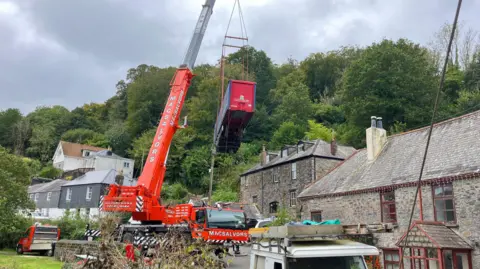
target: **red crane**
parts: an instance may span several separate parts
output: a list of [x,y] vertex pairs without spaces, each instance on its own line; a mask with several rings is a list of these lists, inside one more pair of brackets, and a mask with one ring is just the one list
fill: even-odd
[[196,25],[194,33],[182,65],[177,70],[170,84],[171,90],[141,175],[136,186],[121,186],[114,184],[110,186],[108,194],[104,197],[102,209],[108,212],[131,212],[133,220],[140,221],[140,225],[125,225],[120,227],[122,240],[143,244],[155,243],[154,238],[146,239],[150,233],[158,234],[164,232],[173,225],[186,225],[188,231],[194,238],[201,237],[207,241],[218,243],[239,243],[248,241],[248,231],[245,213],[241,210],[224,209],[215,207],[209,207],[204,204],[197,206],[190,204],[182,204],[169,207],[162,205],[160,197],[165,174],[168,155],[173,136],[178,129],[185,127],[177,125],[185,99],[186,94],[194,75],[192,71],[204,34],[216,0],[206,0]]

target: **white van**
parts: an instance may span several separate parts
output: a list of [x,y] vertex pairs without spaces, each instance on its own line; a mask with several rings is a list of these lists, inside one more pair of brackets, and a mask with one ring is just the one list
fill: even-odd
[[[250,269],[306,269],[310,268],[339,269],[368,269],[363,256],[376,256],[380,254],[376,247],[348,240],[338,240],[332,239],[339,235],[338,231],[331,231],[332,227],[320,226],[280,226],[261,229],[251,229],[252,242],[252,247],[250,257]],[[328,237],[326,233],[332,233]]]

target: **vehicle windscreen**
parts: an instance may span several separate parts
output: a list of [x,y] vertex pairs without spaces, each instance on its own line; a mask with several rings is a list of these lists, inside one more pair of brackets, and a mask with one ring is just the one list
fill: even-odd
[[238,229],[246,229],[246,221],[245,216],[243,212],[235,212],[224,210],[220,211],[216,209],[207,209],[207,224],[209,228],[215,228]]
[[310,268],[341,269],[366,269],[364,265],[363,258],[360,256],[349,257],[326,257],[304,258],[288,258],[287,260],[289,269],[306,269]]

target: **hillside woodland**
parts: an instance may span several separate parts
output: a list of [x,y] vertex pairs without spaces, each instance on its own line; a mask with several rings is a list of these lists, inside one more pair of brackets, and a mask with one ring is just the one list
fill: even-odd
[[[264,51],[252,47],[245,49],[249,59],[249,78],[257,82],[256,114],[245,131],[242,146],[236,154],[219,154],[215,161],[214,200],[236,200],[239,187],[239,174],[254,164],[263,145],[270,150],[277,150],[284,145],[295,143],[300,139],[322,139],[330,142],[333,132],[338,143],[359,148],[365,147],[365,130],[372,115],[381,116],[389,135],[427,125],[431,118],[435,94],[438,87],[450,25],[446,25],[432,36],[432,41],[427,45],[416,44],[406,39],[383,40],[365,47],[347,46],[332,51],[313,53],[303,60],[288,59],[283,63],[275,65]],[[12,212],[21,207],[31,206],[26,199],[26,189],[29,176],[57,177],[60,173],[50,165],[51,159],[58,141],[62,140],[112,148],[116,154],[135,159],[135,176],[139,176],[142,160],[147,154],[169,91],[169,83],[175,71],[175,67],[162,68],[145,64],[129,69],[124,79],[112,86],[113,97],[102,103],[88,103],[71,110],[60,105],[38,108],[25,116],[15,107],[0,112],[0,189],[0,212]],[[183,200],[190,194],[203,195],[207,194],[212,142],[212,132],[219,104],[220,84],[219,65],[204,64],[193,69],[196,76],[188,93],[182,116],[188,115],[189,127],[178,131],[174,138],[169,157],[164,198],[172,200]],[[442,120],[480,109],[480,39],[475,30],[461,29],[457,35],[447,73],[445,86],[441,93],[441,103],[437,120]],[[227,79],[240,79],[244,68],[240,63],[245,50],[228,55],[226,73]]]

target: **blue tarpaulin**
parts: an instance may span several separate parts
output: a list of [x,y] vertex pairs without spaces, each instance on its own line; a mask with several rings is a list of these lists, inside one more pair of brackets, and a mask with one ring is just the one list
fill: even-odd
[[339,219],[335,219],[333,220],[327,220],[322,222],[318,222],[307,220],[303,221],[303,224],[306,225],[339,225],[341,224]]

